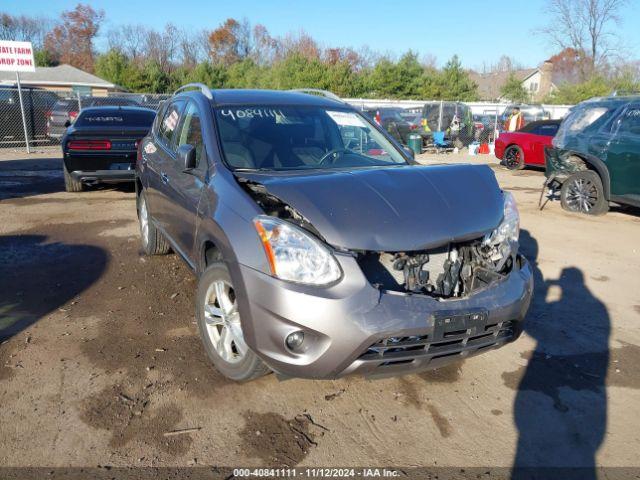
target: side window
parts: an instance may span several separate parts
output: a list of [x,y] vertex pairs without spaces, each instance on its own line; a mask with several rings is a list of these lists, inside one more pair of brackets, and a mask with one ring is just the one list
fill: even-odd
[[165,147],[173,151],[176,151],[172,143],[173,135],[178,125],[181,111],[184,106],[184,102],[172,102],[165,110],[161,122],[158,129],[158,137]]
[[627,134],[640,136],[640,106],[633,106],[635,107],[628,108],[622,115],[618,121],[618,134]]
[[183,114],[183,118],[177,141],[177,147],[187,144],[192,145],[196,151],[196,157],[197,167],[202,167],[200,161],[203,154],[203,139],[201,125],[200,114],[196,106],[193,102],[189,102]]

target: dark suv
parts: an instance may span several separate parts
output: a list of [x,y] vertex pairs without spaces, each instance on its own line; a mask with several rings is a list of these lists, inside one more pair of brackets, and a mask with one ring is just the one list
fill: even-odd
[[582,103],[573,108],[562,123],[553,141],[553,148],[546,149],[547,165],[569,165],[574,172],[562,183],[561,196],[562,206],[567,210],[596,215],[603,214],[608,210],[609,202],[632,205],[640,207],[640,96],[613,97],[597,98]]
[[197,275],[196,320],[206,352],[219,371],[234,380],[248,380],[273,370],[284,377],[333,378],[348,374],[393,375],[435,368],[503,345],[519,337],[532,294],[532,272],[526,260],[518,253],[519,216],[512,195],[501,191],[489,166],[419,166],[382,128],[330,93],[208,89],[203,85],[187,85],[162,105],[151,131],[139,145],[136,188],[138,213],[143,247],[147,254],[178,253]]

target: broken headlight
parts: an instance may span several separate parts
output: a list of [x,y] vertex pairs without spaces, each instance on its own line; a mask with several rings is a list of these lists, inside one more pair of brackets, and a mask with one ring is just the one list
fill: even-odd
[[519,214],[514,197],[510,192],[504,192],[504,211],[503,218],[499,226],[484,238],[482,244],[485,256],[491,260],[498,271],[502,269],[506,261],[511,255],[517,251],[519,234]]
[[262,242],[268,260],[272,275],[283,280],[316,285],[326,285],[337,281],[341,275],[341,270],[336,260],[328,248],[310,234],[288,222],[270,216],[260,216],[254,219],[254,224]]

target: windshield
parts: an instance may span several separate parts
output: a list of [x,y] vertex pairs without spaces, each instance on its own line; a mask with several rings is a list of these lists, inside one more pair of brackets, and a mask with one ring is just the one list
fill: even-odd
[[276,170],[319,169],[364,167],[406,164],[404,157],[365,117],[353,111],[301,106],[242,106],[216,108],[215,113],[226,163],[233,169]]

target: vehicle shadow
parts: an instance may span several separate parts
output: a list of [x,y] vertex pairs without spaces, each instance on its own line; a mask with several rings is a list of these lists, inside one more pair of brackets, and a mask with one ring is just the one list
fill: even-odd
[[9,235],[0,237],[0,306],[0,341],[10,338],[28,327],[74,298],[95,282],[103,273],[107,264],[107,253],[101,248],[95,246],[71,244],[56,242],[47,243],[47,237],[43,235]]
[[537,263],[539,251],[537,241],[526,230],[521,232],[521,250],[531,263],[535,280],[535,292],[524,331],[537,342],[524,371],[506,372],[502,376],[507,385],[517,390],[514,408],[514,419],[519,435],[512,473],[513,479],[534,478],[553,473],[548,471],[540,472],[540,468],[563,468],[555,474],[563,478],[595,479],[597,475],[595,455],[604,438],[607,420],[606,382],[609,359],[610,318],[605,305],[593,295],[585,284],[582,271],[574,267],[564,267],[558,279],[545,279]]
[[64,181],[62,167],[62,159],[58,157],[32,159],[28,158],[21,159],[0,161],[0,201],[8,199],[21,198],[64,191]]

